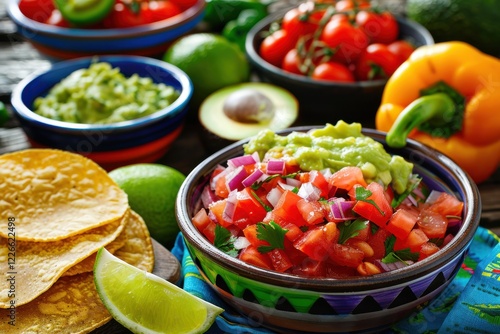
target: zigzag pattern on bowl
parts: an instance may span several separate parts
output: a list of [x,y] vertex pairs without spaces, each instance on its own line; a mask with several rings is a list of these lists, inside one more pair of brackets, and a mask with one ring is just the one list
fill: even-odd
[[412,305],[419,301],[417,305],[426,301],[433,295],[441,292],[450,280],[454,278],[463,263],[466,253],[465,249],[438,271],[428,274],[406,284],[370,291],[370,295],[363,292],[327,293],[312,291],[298,290],[291,288],[285,288],[258,282],[230,272],[221,266],[207,259],[188,244],[188,247],[196,265],[214,289],[225,295],[229,295],[253,303],[277,310],[289,312],[324,315],[353,315],[379,311],[396,308],[405,305]]

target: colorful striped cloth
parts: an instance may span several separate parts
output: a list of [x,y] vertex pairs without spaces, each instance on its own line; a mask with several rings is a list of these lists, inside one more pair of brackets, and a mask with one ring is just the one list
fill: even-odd
[[[383,334],[444,333],[500,333],[500,238],[488,229],[479,227],[474,236],[469,253],[462,267],[448,287],[438,296],[434,300],[405,319],[395,324]],[[248,319],[235,312],[232,308],[219,298],[208,284],[203,279],[188,253],[182,235],[179,234],[172,252],[178,259],[182,265],[181,279],[177,284],[188,292],[225,309],[207,333],[212,334],[228,333],[235,334],[262,334],[275,332],[254,324]]]

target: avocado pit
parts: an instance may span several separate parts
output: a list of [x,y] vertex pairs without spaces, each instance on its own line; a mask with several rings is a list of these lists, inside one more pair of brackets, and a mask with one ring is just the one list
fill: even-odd
[[236,122],[249,123],[255,123],[268,122],[275,116],[275,107],[271,99],[264,94],[252,88],[243,88],[228,95],[223,105],[223,111],[225,115]]

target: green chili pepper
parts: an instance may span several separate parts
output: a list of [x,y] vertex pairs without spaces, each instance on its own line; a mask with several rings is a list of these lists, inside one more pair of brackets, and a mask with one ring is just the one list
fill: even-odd
[[241,12],[246,9],[253,9],[263,13],[268,13],[268,7],[272,0],[206,0],[206,6],[203,20],[210,25],[211,29],[216,30],[222,30],[225,25],[232,20],[236,20]]
[[258,22],[267,16],[267,12],[263,12],[259,10],[255,9],[245,9],[241,11],[237,18],[228,22],[224,27],[222,31],[222,35],[232,42],[238,45],[242,51],[245,51],[245,45],[246,37],[251,28]]
[[10,117],[6,107],[4,103],[0,101],[0,126],[2,126],[8,121]]
[[100,21],[109,14],[115,3],[115,0],[55,0],[55,4],[61,13],[62,16],[69,22],[76,25],[86,25],[96,23]]

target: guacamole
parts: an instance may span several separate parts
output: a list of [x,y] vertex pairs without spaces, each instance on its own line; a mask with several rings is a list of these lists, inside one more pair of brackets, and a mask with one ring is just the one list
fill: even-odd
[[34,111],[41,116],[65,122],[92,124],[101,124],[114,123],[143,117],[151,114],[172,104],[181,94],[172,87],[162,83],[156,84],[150,77],[141,77],[135,74],[127,78],[120,72],[119,68],[114,68],[107,62],[94,62],[88,68],[80,69],[74,72],[53,87],[46,96],[37,98],[34,102]]
[[336,125],[328,124],[323,128],[315,129],[308,132],[293,132],[285,136],[281,136],[269,130],[264,130],[250,139],[248,143],[244,145],[244,150],[247,155],[257,151],[261,158],[282,158],[294,160],[303,171],[330,169],[334,172],[346,166],[355,166],[360,167],[366,180],[379,182],[385,185],[391,184],[397,193],[402,193],[406,190],[413,167],[412,163],[406,161],[403,157],[387,153],[382,144],[369,137],[362,134],[360,123],[348,124],[340,120]]

